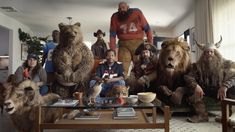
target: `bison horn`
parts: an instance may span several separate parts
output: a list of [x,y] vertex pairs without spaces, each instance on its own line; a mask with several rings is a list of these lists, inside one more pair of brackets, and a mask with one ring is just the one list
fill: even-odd
[[36,84],[36,83],[30,80],[26,80],[22,82],[18,85],[19,90],[20,89],[24,89],[28,87],[30,87],[34,90],[40,89],[39,88]]
[[205,44],[199,44],[194,38],[194,43],[196,43],[198,47],[202,50],[204,50],[205,46]]
[[220,38],[219,42],[215,43],[216,48],[219,48],[222,41],[222,36],[220,34]]

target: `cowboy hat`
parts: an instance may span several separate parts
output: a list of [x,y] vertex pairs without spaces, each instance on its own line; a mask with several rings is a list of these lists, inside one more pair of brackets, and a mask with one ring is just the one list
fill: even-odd
[[105,32],[101,32],[103,31],[99,29],[99,30],[96,31],[98,32],[94,32],[94,37],[97,37],[98,34],[103,34],[103,36],[105,36]]
[[152,44],[146,43],[142,43],[135,51],[135,55],[140,55],[143,50],[148,50],[152,52],[152,53],[156,53],[157,52],[157,48]]

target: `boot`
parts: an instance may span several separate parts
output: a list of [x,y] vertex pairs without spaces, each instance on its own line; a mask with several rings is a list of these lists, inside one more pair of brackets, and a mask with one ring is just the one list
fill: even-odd
[[196,115],[187,119],[188,122],[194,123],[203,122],[207,122],[209,121],[208,114],[207,110],[206,109],[205,103],[201,100],[200,100],[196,102],[191,102],[194,109],[196,113]]
[[182,98],[185,92],[184,93],[184,88],[182,87],[178,87],[174,93],[173,91],[171,98],[170,97],[171,102],[172,102],[177,105],[180,105],[182,100]]
[[208,115],[195,115],[189,118],[187,118],[187,121],[193,123],[206,122],[210,121],[209,120]]

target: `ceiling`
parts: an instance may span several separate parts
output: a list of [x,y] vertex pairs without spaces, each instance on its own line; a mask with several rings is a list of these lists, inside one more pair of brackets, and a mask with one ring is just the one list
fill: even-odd
[[[69,23],[68,17],[72,17],[72,23],[79,22],[81,23],[82,32],[83,32],[85,40],[94,41],[93,32],[97,31],[98,28],[106,32],[107,38],[109,29],[110,22],[110,18],[113,13],[117,11],[119,0],[0,0],[0,7],[12,7],[18,12],[6,12],[6,10],[0,9],[0,13],[1,12],[15,19],[28,26],[33,31],[34,35],[41,36],[41,37],[45,36],[50,35],[53,29],[58,29],[58,24],[62,22],[65,23]],[[126,0],[130,7],[137,8],[141,9],[149,23],[152,28],[154,29],[158,28],[165,29],[171,28],[191,10],[192,10],[194,0]]]

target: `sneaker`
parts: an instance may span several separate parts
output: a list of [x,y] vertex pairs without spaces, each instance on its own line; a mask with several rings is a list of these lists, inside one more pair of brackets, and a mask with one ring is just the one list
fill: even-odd
[[195,115],[195,116],[188,118],[187,119],[188,122],[195,123],[204,122],[208,122],[209,120],[208,116],[203,116]]

